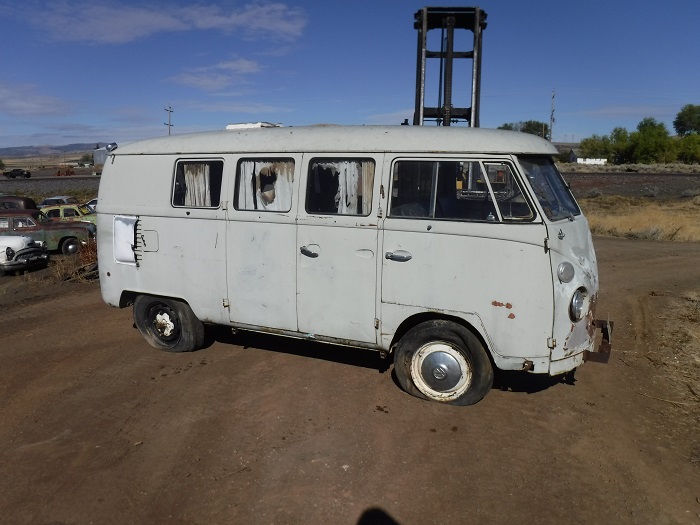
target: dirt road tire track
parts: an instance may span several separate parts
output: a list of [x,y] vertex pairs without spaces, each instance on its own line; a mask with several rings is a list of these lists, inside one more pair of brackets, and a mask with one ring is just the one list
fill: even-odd
[[356,524],[367,511],[403,523],[700,523],[700,452],[697,433],[698,404],[690,393],[683,398],[672,368],[663,364],[673,345],[664,329],[672,303],[690,291],[700,291],[699,245],[596,239],[603,290],[598,309],[616,321],[614,352],[609,365],[587,363],[577,371],[575,384],[520,374],[498,374],[493,388],[481,402],[471,407],[444,406],[415,399],[402,392],[375,354],[269,337],[209,331],[210,346],[196,353],[176,354],[152,350],[133,327],[131,310],[113,310],[102,303],[96,283],[51,285],[9,277],[0,278],[0,396],[0,523],[327,523]]

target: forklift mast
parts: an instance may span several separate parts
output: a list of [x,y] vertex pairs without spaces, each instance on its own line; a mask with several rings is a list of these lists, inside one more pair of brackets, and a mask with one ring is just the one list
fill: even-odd
[[[479,116],[482,32],[486,27],[487,13],[477,7],[424,7],[414,14],[414,28],[418,30],[416,86],[416,98],[413,125],[423,125],[426,120],[436,121],[437,125],[447,126],[462,121],[468,122],[469,127],[479,127]],[[453,59],[472,59],[470,107],[453,107]],[[439,58],[439,78],[438,101],[436,107],[425,107],[426,66],[428,58]],[[455,51],[455,32],[458,29],[473,31],[473,50]],[[428,30],[441,29],[440,51],[427,51]]]

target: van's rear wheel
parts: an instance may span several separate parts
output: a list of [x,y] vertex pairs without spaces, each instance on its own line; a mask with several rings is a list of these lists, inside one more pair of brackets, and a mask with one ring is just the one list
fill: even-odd
[[484,348],[479,339],[468,329],[454,322],[443,320],[434,320],[419,324],[407,332],[399,342],[394,355],[394,370],[401,387],[407,392],[419,398],[455,405],[471,405],[482,399],[490,389],[493,383],[493,368]]
[[172,352],[187,352],[192,351],[202,346],[204,339],[204,326],[195,315],[189,305],[178,300],[145,295],[138,295],[134,302],[133,312],[135,324],[148,343],[155,348]]

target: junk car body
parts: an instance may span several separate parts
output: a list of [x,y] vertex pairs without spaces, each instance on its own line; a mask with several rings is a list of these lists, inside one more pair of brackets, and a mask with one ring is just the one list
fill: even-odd
[[96,225],[86,222],[64,222],[52,221],[40,210],[0,210],[0,236],[15,235],[29,236],[46,248],[50,251],[60,251],[66,255],[75,254],[80,250],[81,246],[94,241]]
[[23,271],[47,266],[49,261],[49,254],[45,247],[39,244],[31,237],[18,235],[11,236],[0,236],[0,275],[18,271]]

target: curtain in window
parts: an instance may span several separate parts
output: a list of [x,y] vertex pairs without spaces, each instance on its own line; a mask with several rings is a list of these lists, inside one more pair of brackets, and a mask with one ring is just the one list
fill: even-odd
[[209,165],[205,163],[187,163],[183,165],[186,189],[184,205],[195,207],[207,207],[211,205]]
[[240,209],[252,210],[256,209],[255,204],[255,189],[253,176],[255,172],[255,162],[248,161],[240,163],[238,185],[238,200],[237,207]]
[[361,191],[362,199],[362,214],[367,215],[370,213],[372,204],[373,188],[373,183],[375,167],[374,162],[370,161],[365,161],[361,163],[362,167],[362,193]]
[[264,162],[244,161],[240,163],[238,208],[249,210],[281,211],[285,212],[291,209],[294,168],[294,162]]
[[336,164],[339,174],[338,189],[335,197],[335,201],[337,206],[337,213],[342,214],[357,214],[358,184],[359,175],[358,170],[358,163],[354,162],[342,161]]

